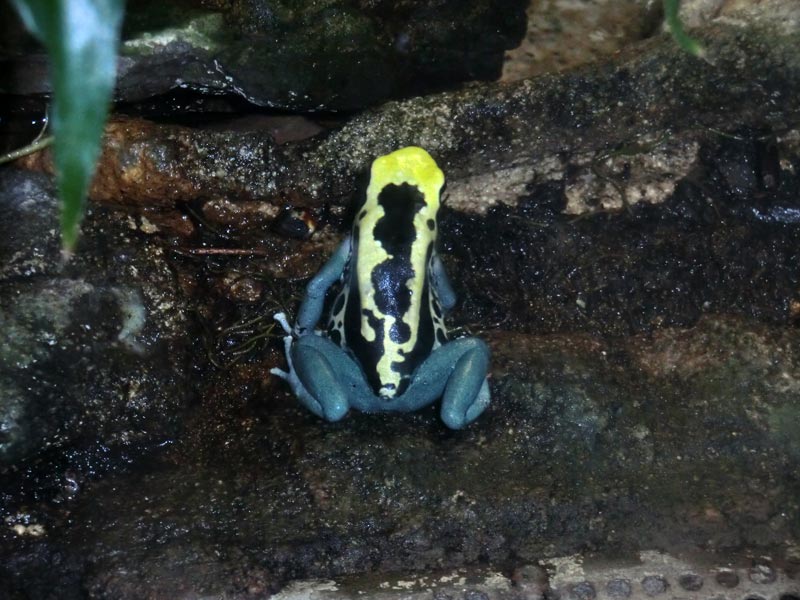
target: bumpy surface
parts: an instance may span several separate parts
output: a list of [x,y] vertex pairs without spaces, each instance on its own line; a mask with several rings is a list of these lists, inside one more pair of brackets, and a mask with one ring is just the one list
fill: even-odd
[[[14,346],[17,389],[6,393],[0,441],[27,440],[0,473],[0,590],[11,598],[262,598],[271,593],[403,597],[595,599],[657,598],[796,600],[800,550],[800,328],[800,261],[797,2],[768,0],[737,19],[730,14],[700,31],[714,65],[681,55],[667,39],[649,41],[602,67],[503,86],[483,86],[383,106],[320,138],[279,145],[256,133],[217,132],[128,121],[114,125],[97,187],[105,200],[124,200],[145,212],[123,221],[90,216],[85,241],[90,249],[112,248],[113,260],[85,288],[58,271],[57,252],[52,216],[25,220],[17,203],[2,235],[3,318],[44,314],[36,331],[62,336],[70,354],[41,341]],[[352,220],[344,211],[355,174],[392,144],[423,143],[451,174],[450,207],[439,223],[444,259],[463,299],[452,315],[457,329],[487,339],[494,353],[491,383],[495,401],[480,421],[462,432],[447,431],[433,409],[409,415],[355,415],[342,424],[321,424],[266,373],[283,360],[270,315],[297,305],[304,281],[316,272]],[[21,437],[30,362],[42,353],[120,366],[112,385],[152,367],[161,376],[143,397],[134,384],[99,400],[67,389],[76,438],[29,426]],[[147,313],[179,326],[156,331],[149,342],[175,342],[150,362],[110,360],[129,351],[110,340],[124,332],[117,296],[93,295],[105,277],[124,276],[125,286],[141,287]],[[162,437],[184,397],[172,397],[171,376],[190,355],[197,394],[179,436]],[[162,444],[146,454],[125,443],[127,431]],[[103,319],[61,321],[63,305]],[[180,291],[195,298],[183,311],[169,307]],[[165,285],[152,298],[144,292],[152,276]],[[277,214],[276,201],[294,204],[264,233]],[[91,371],[62,368],[74,383]],[[51,429],[61,414],[39,413]],[[335,580],[314,588],[308,579]],[[17,328],[16,341],[35,330]],[[13,186],[31,192],[25,177]]]
[[[149,110],[160,99],[190,111],[203,110],[204,104],[182,100],[181,91],[190,90],[227,96],[227,101],[208,102],[205,110],[238,108],[247,102],[264,107],[308,111],[355,110],[383,100],[451,87],[463,81],[495,79],[500,75],[504,51],[517,45],[525,31],[525,0],[473,0],[466,5],[459,0],[406,0],[401,3],[339,0],[245,0],[213,1],[183,0],[166,3],[149,0],[127,5],[116,98]],[[5,5],[0,5],[0,59],[8,57],[0,94],[49,93],[43,61],[35,48],[24,54],[19,25]]]
[[63,264],[58,236],[58,206],[52,181],[40,175],[7,169],[0,172],[0,208],[4,216],[0,228],[0,330],[4,331],[0,339],[0,465],[14,464],[49,448],[64,450],[74,445],[94,447],[85,460],[103,462],[112,448],[118,450],[161,441],[178,432],[180,416],[192,391],[186,385],[187,348],[185,306],[160,247],[132,242],[133,232],[121,216],[102,209],[92,212],[85,226],[86,236],[78,254],[69,264]]

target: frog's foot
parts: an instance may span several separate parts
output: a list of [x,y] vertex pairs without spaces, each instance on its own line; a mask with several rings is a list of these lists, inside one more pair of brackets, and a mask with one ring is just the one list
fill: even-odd
[[444,423],[451,429],[462,429],[473,421],[487,408],[490,403],[490,393],[487,379],[483,378],[476,396],[465,395],[460,397],[456,392],[448,397],[447,395],[443,398],[441,410],[441,417]]
[[[292,331],[286,316],[282,311],[273,315],[273,319],[279,323],[284,331],[287,335],[283,338],[285,353],[287,360],[289,371],[284,371],[278,368],[274,368],[270,369],[270,373],[283,379],[292,384],[295,375],[291,360],[291,349],[293,341]],[[291,386],[294,390],[294,385]]]
[[[278,368],[274,368],[270,369],[270,373],[279,377],[285,380],[291,384],[294,371],[291,359],[291,349],[293,342],[293,338],[290,334],[283,338],[284,342],[284,348],[288,366],[290,371],[284,371]],[[282,326],[285,322],[288,328],[288,323],[283,313],[278,313],[274,317]],[[286,333],[290,333],[290,329],[288,330],[284,329]],[[281,321],[278,317],[282,317],[283,321]]]
[[489,388],[486,378],[489,362],[490,352],[485,343],[476,338],[462,338],[447,343],[433,351],[413,375],[411,383],[405,393],[392,402],[390,410],[403,411],[414,411],[442,397],[440,416],[446,425],[453,429],[461,429],[473,421],[483,412],[490,402]]
[[344,417],[351,406],[363,404],[365,396],[371,396],[371,392],[357,364],[337,345],[328,339],[317,335],[307,335],[291,342],[286,342],[289,373],[271,371],[288,381],[293,391],[304,406],[320,417],[332,422],[337,421]]
[[[284,371],[278,368],[274,368],[270,369],[270,373],[284,379],[290,386],[294,394],[300,401],[302,405],[318,416],[330,420],[336,420],[329,418],[321,404],[310,394],[301,381],[295,368],[293,360],[293,351],[294,339],[292,335],[288,335],[283,338],[286,358],[288,366],[288,371]],[[279,313],[283,319],[282,325],[286,322],[285,317],[282,313]],[[280,321],[277,314],[276,320]]]
[[486,408],[490,402],[490,393],[486,377],[488,369],[490,354],[489,350],[485,343],[476,338],[468,338],[462,341],[470,343],[468,347],[458,359],[446,384],[442,400],[441,411],[441,417],[445,424],[452,429],[461,429],[476,419]]

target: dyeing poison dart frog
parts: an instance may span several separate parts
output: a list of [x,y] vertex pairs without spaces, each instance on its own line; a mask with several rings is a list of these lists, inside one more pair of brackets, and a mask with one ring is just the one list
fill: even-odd
[[[455,296],[435,247],[438,209],[445,176],[428,153],[419,147],[407,147],[376,159],[372,164],[368,188],[350,233],[319,273],[309,282],[295,325],[291,329],[283,313],[275,315],[288,335],[284,337],[289,373],[273,368],[271,372],[287,380],[299,401],[313,413],[329,421],[338,421],[352,408],[365,412],[414,411],[441,398],[441,418],[449,428],[461,429],[481,414],[491,400],[487,379],[489,351],[485,343],[474,337],[448,341],[443,316],[455,304]],[[328,290],[338,281],[341,285],[324,332],[315,332]]]

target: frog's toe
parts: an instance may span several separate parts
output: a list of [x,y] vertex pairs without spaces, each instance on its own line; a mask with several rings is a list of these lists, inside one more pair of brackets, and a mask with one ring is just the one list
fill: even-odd
[[465,414],[465,425],[470,423],[478,417],[488,406],[490,402],[490,393],[487,379],[484,379],[477,397],[471,406],[467,410]]
[[349,409],[349,403],[345,392],[333,367],[325,355],[316,348],[302,340],[292,347],[292,361],[298,377],[310,398],[317,406],[312,411],[331,422],[338,421],[346,415]]
[[269,372],[273,375],[277,376],[286,381],[290,381],[291,376],[290,372],[281,370],[280,368],[272,368]]
[[338,392],[331,391],[320,404],[321,404],[323,412],[323,418],[330,422],[336,422],[342,419],[349,411],[349,404],[345,396],[340,396]]
[[292,329],[289,323],[285,313],[281,312],[273,314],[273,319],[279,324],[285,333],[291,335]]
[[441,411],[441,418],[447,427],[455,430],[462,429],[468,425],[478,417],[486,408],[490,402],[490,396],[487,379],[484,379],[477,397],[471,403],[466,405],[466,409],[463,402],[451,402],[443,401]]
[[461,429],[473,421],[483,412],[490,402],[490,394],[486,376],[489,360],[489,351],[487,346],[479,340],[473,338],[464,342],[470,341],[472,347],[459,358],[447,383],[442,401],[441,412],[441,417],[444,423],[451,429]]

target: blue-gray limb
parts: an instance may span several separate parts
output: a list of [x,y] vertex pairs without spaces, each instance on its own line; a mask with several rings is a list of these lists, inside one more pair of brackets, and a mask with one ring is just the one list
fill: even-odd
[[490,396],[486,377],[489,361],[489,349],[483,342],[475,338],[464,338],[450,342],[436,349],[414,373],[411,384],[404,394],[395,398],[383,398],[375,395],[369,387],[359,366],[346,352],[327,338],[312,335],[302,337],[287,349],[291,371],[285,377],[302,404],[317,415],[330,421],[338,421],[351,408],[365,412],[408,412],[418,410],[442,397],[441,417],[447,426],[453,429],[463,428],[481,414],[489,404]]
[[433,283],[440,303],[444,311],[447,312],[456,304],[456,296],[445,270],[443,263],[439,255],[435,253],[433,257],[432,266],[432,273]]
[[312,332],[319,321],[323,310],[326,295],[331,286],[338,281],[342,274],[349,258],[351,250],[351,239],[348,235],[317,275],[307,284],[305,296],[298,313],[293,332],[296,336],[300,337]]

